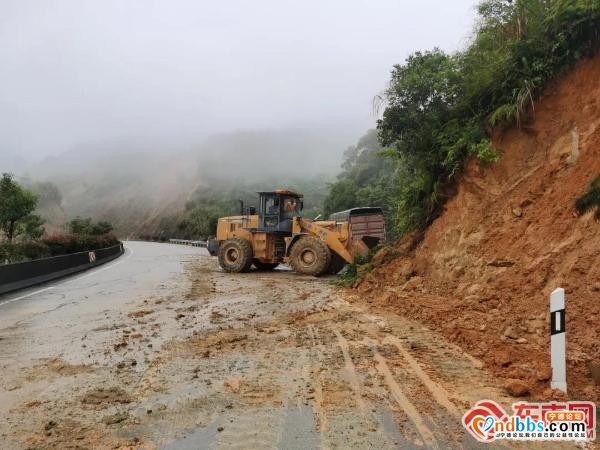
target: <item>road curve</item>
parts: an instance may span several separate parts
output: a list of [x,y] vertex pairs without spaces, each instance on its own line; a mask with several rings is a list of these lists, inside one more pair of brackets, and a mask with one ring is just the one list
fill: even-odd
[[[79,336],[78,328],[85,325],[86,321],[96,319],[99,314],[108,309],[119,308],[124,304],[140,296],[155,292],[157,288],[182,271],[184,262],[194,255],[205,254],[205,250],[199,248],[166,244],[130,241],[124,243],[125,249],[124,255],[114,261],[85,272],[41,285],[0,296],[0,337],[4,330],[18,326],[24,329],[22,345],[17,348],[21,355],[31,352],[33,357],[48,354],[47,348],[68,347],[69,335]],[[6,355],[1,352],[0,359]]]
[[84,367],[110,364],[111,356],[100,350],[109,331],[96,331],[110,328],[113,324],[127,316],[127,312],[142,298],[166,291],[176,292],[176,286],[182,283],[185,264],[199,255],[206,254],[204,249],[166,244],[139,242],[124,242],[125,254],[118,259],[90,270],[31,288],[0,296],[0,408],[0,416],[3,420],[0,430],[3,441],[0,448],[22,448],[23,442],[18,435],[22,428],[29,426],[25,422],[38,420],[32,412],[27,413],[21,419],[15,419],[15,410],[32,398],[40,398],[56,389],[56,374],[72,374],[63,367]]
[[[67,352],[81,337],[105,310],[117,309],[141,296],[150,294],[177,274],[182,273],[184,262],[192,256],[206,253],[203,249],[165,244],[130,241],[124,243],[125,255],[111,262],[88,271],[0,297],[0,338],[6,330],[11,330],[11,348],[6,348],[6,340],[0,341],[0,361],[18,354],[20,358],[42,358],[55,353],[58,348]],[[79,350],[68,359],[74,362],[78,359]]]

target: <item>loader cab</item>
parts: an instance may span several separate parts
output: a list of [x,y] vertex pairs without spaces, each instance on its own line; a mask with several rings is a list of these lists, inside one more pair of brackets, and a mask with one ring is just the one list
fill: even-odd
[[301,216],[303,206],[302,195],[293,191],[285,190],[277,190],[269,192],[259,192],[258,229],[260,231],[288,234],[292,233],[293,218],[297,216]]

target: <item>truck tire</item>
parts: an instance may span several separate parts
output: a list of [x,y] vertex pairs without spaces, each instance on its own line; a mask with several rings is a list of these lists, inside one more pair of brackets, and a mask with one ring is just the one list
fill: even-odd
[[317,276],[324,274],[327,270],[331,261],[331,251],[323,241],[316,237],[312,236],[306,236],[299,239],[293,246],[290,253],[290,264],[293,270],[302,274]]
[[262,262],[256,259],[253,262],[253,264],[256,268],[257,270],[264,271],[270,271],[276,268],[279,264],[280,263],[272,263]]
[[253,253],[251,243],[245,239],[237,237],[223,241],[219,248],[218,257],[219,264],[225,272],[236,273],[248,271],[252,264],[252,255]]
[[339,273],[344,267],[347,263],[343,258],[333,251],[332,254],[331,261],[327,270],[327,273],[332,274],[334,275]]

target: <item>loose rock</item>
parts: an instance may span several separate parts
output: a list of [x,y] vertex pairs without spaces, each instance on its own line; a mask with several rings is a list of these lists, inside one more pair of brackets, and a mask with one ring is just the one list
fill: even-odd
[[550,367],[545,367],[538,369],[536,373],[536,377],[538,381],[547,381],[551,379],[552,375],[552,371]]
[[516,340],[516,339],[520,338],[519,337],[516,331],[513,327],[509,326],[505,329],[505,330],[503,334],[505,337]]
[[515,397],[521,397],[526,395],[530,392],[530,388],[524,381],[516,379],[510,379],[505,383],[505,388],[509,394]]

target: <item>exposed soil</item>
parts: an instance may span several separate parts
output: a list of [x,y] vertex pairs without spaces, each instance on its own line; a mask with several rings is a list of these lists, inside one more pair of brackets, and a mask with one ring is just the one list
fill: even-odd
[[407,239],[394,250],[378,256],[375,269],[358,288],[357,303],[367,302],[416,320],[439,332],[474,356],[482,359],[488,369],[514,387],[517,379],[535,399],[558,398],[560,394],[549,391],[549,294],[558,287],[565,288],[567,299],[568,382],[569,398],[600,401],[600,229],[591,212],[579,218],[573,204],[600,171],[600,58],[581,62],[576,69],[552,86],[535,106],[534,118],[518,129],[499,131],[494,138],[494,145],[502,151],[502,159],[491,167],[483,168],[472,162],[458,185],[458,192],[447,204],[444,213],[433,223],[414,250]]
[[[19,401],[0,425],[0,432],[7,448],[166,448],[379,448],[418,447],[447,448],[476,447],[475,441],[461,428],[460,417],[475,401],[485,398],[497,400],[509,410],[515,399],[505,394],[478,361],[415,321],[340,297],[329,280],[300,276],[282,269],[271,273],[227,274],[221,271],[213,258],[199,257],[188,263],[188,274],[175,279],[159,295],[124,304],[122,311],[106,312],[81,338],[94,363],[77,367],[55,358],[26,368],[20,360],[3,371],[2,387]],[[151,314],[135,314],[143,309]]]

